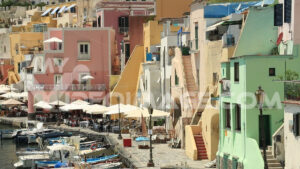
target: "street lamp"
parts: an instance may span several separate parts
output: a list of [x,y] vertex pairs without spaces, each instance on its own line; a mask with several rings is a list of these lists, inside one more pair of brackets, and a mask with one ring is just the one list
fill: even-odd
[[150,159],[148,163],[147,162],[147,167],[154,167],[154,164],[152,154],[152,117],[153,109],[151,105],[151,103],[149,107],[148,106],[148,111],[150,116],[149,125],[149,130],[148,132],[150,136]]
[[259,86],[257,91],[255,92],[257,103],[259,107],[260,114],[259,119],[259,127],[261,135],[260,134],[263,148],[263,153],[264,165],[264,169],[268,169],[268,166],[266,156],[266,150],[265,133],[264,129],[263,112],[264,95],[264,89],[263,91],[261,86]]
[[119,121],[118,119],[119,123],[119,134],[118,139],[121,140],[122,139],[121,130],[121,118],[120,105],[120,96],[118,96],[117,99],[118,103],[119,115]]

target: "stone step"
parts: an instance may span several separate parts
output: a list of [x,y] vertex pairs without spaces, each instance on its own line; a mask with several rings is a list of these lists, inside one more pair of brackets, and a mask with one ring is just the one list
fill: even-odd
[[280,163],[268,163],[268,167],[282,167]]

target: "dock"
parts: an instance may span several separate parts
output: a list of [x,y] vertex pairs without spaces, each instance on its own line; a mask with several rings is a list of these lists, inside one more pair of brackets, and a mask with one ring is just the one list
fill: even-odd
[[26,127],[28,120],[28,118],[26,117],[0,117],[0,124],[10,125],[14,127],[21,127],[19,128],[24,127],[22,128]]

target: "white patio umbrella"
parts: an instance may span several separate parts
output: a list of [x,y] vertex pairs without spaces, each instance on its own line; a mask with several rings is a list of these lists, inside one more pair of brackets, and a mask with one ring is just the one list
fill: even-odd
[[56,37],[52,37],[52,38],[45,40],[44,43],[51,43],[55,42],[58,43],[62,43],[62,40]]
[[7,92],[9,93],[2,94],[1,97],[8,98],[18,98],[18,94],[14,92]]
[[70,104],[81,105],[89,105],[89,102],[87,102],[79,99],[75,101]]
[[9,99],[7,100],[2,102],[1,104],[4,105],[20,105],[25,104],[21,102],[13,99]]
[[91,115],[96,114],[94,115],[98,114],[102,114],[108,111],[108,108],[105,106],[100,105],[96,104],[92,105],[85,106],[87,107],[83,110],[88,114],[93,114]]
[[36,107],[44,109],[51,109],[52,107],[50,104],[44,101],[39,101],[38,103],[34,104],[34,107]]
[[52,102],[51,101],[50,105],[57,106],[55,105],[63,106],[67,104],[67,103],[57,100]]
[[[126,118],[138,118],[143,116],[144,117],[150,117],[150,115],[147,108],[143,108],[139,109],[128,112]],[[170,113],[159,110],[154,109],[152,115],[152,117],[166,117],[170,115]]]
[[[119,112],[119,104],[115,104],[115,105],[108,107],[109,111],[103,114],[109,115],[118,114]],[[134,107],[122,104],[120,104],[120,113],[124,113],[135,110],[138,108],[134,106]]]
[[87,76],[82,77],[82,80],[87,80],[94,79],[94,77],[90,75],[85,75]]
[[60,107],[60,109],[64,111],[79,110],[83,110],[85,105],[70,104],[66,104],[66,105]]

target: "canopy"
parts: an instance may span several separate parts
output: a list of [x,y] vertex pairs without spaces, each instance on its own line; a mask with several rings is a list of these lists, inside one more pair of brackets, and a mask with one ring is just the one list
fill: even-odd
[[64,111],[78,110],[82,110],[88,105],[84,105],[72,104],[67,104],[61,107],[59,108]]
[[76,4],[73,4],[71,5],[64,10],[67,11],[76,6]]
[[87,114],[102,114],[108,111],[108,108],[104,106],[96,104],[92,105],[86,106],[87,107],[83,110],[86,111]]
[[222,22],[219,22],[206,28],[206,31],[211,31],[217,29],[218,26],[222,25],[225,21],[220,21]]
[[42,101],[37,102],[39,103],[34,104],[34,106],[39,108],[46,109],[50,109],[53,107],[51,105],[46,102]]
[[50,43],[54,42],[61,43],[62,41],[62,40],[56,37],[52,37],[52,38],[45,40],[44,43]]
[[59,8],[60,7],[56,7],[51,13],[51,15],[54,15],[56,13]]
[[67,104],[61,101],[56,100],[56,101],[51,102],[50,105],[54,105],[54,106],[56,105],[63,106]]
[[17,93],[13,92],[7,92],[9,93],[2,94],[1,97],[8,98],[16,98],[17,97]]
[[[128,105],[120,104],[120,113],[125,113],[131,111],[138,109],[139,108],[134,106]],[[108,109],[110,110],[104,114],[109,115],[118,114],[119,112],[119,104],[115,104],[117,105],[110,106]]]
[[66,6],[64,6],[57,12],[60,13],[61,13],[65,11]]
[[45,16],[53,9],[51,8],[47,9],[44,13],[43,12],[41,16]]
[[81,78],[84,80],[94,79],[94,77],[90,75],[87,75]]
[[22,105],[23,103],[19,101],[13,99],[9,99],[7,100],[2,102],[1,104],[4,105]]
[[71,103],[71,104],[82,105],[88,105],[89,103],[85,101],[78,99],[80,100],[77,100]]
[[[141,108],[141,109],[134,110],[129,112],[127,112],[127,114],[126,118],[138,118],[143,116],[144,117],[150,117],[150,115],[148,111],[149,110],[145,108]],[[154,109],[152,115],[152,117],[166,117],[170,115],[170,113],[159,110]]]

